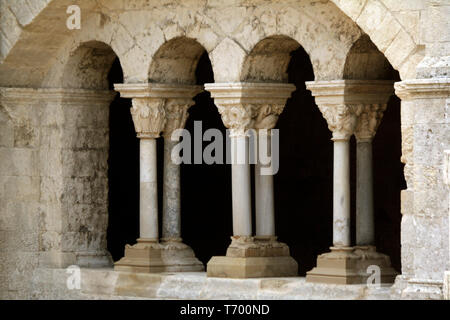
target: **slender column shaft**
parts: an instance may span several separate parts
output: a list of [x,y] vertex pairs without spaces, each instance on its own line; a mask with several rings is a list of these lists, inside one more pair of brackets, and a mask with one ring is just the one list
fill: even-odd
[[140,141],[140,238],[143,239],[156,240],[159,238],[158,231],[158,210],[157,187],[157,174],[156,139],[150,138],[141,138]]
[[163,210],[162,233],[163,240],[181,240],[181,226],[180,203],[180,169],[179,165],[172,162],[171,159],[171,152],[174,145],[178,143],[178,141],[172,141],[169,137],[164,139],[164,157],[163,188]]
[[349,140],[338,140],[334,139],[334,175],[333,198],[333,243],[335,247],[344,246],[350,246],[350,176],[349,153]]
[[[273,175],[261,175],[261,169],[265,167],[265,165],[261,164],[259,159],[255,165],[255,194],[256,228],[256,236],[275,236],[274,198]],[[255,144],[260,148],[264,148],[261,143],[267,143],[266,149],[270,155],[271,153],[271,136],[270,133],[265,135],[266,141],[263,139],[259,139],[259,144]]]
[[248,138],[245,136],[231,136],[232,158],[232,187],[233,233],[234,236],[252,236],[251,206],[251,190],[250,167],[248,160]]
[[357,245],[374,245],[375,237],[374,215],[373,200],[373,179],[372,156],[372,144],[371,140],[362,140],[357,142],[357,179],[356,202],[356,239]]

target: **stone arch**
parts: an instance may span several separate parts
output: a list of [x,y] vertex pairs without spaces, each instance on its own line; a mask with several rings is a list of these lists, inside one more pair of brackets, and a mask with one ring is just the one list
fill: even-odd
[[109,45],[100,41],[88,41],[80,43],[63,58],[62,64],[53,69],[54,73],[49,74],[48,84],[58,85],[61,98],[53,107],[60,115],[56,123],[59,148],[51,147],[48,152],[61,160],[55,170],[58,174],[59,187],[50,184],[48,192],[58,194],[57,200],[58,210],[54,211],[62,225],[55,230],[59,238],[58,243],[52,246],[49,251],[61,256],[61,266],[72,264],[94,267],[111,265],[111,258],[107,249],[108,203],[109,199],[108,195],[109,121],[109,112],[111,103],[116,94],[111,90],[111,85],[108,78],[110,70],[116,60],[120,64],[120,60]]
[[405,28],[396,18],[387,4],[379,0],[366,0],[357,2],[342,0],[331,0],[336,6],[366,33],[374,44],[385,56],[389,62],[400,74],[402,80],[415,77],[417,73],[415,69],[424,56],[424,50],[423,46],[418,46],[413,36]]
[[279,35],[268,37],[258,42],[245,59],[243,65],[241,73],[241,81],[246,82],[287,82],[288,78],[287,69],[291,56],[291,52],[300,47],[300,44],[295,40],[286,36]]
[[168,83],[191,84],[196,84],[196,79],[195,72],[199,60],[206,50],[201,44],[194,39],[186,37],[176,37],[164,43],[157,51],[154,55],[150,65],[149,76],[149,82]]
[[368,35],[363,35],[354,43],[349,52],[344,67],[343,79],[352,79],[359,80],[363,79],[368,80],[375,80],[394,79],[396,75],[393,73],[396,73],[389,62],[373,43],[370,39]]
[[90,89],[99,89],[104,90],[108,89],[108,73],[113,63],[117,56],[110,46],[100,41],[89,41],[81,44],[69,55],[69,58],[62,72],[60,83],[63,88]]

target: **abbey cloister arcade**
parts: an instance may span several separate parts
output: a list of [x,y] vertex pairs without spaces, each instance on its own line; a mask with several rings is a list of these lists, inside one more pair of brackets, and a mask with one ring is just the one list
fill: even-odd
[[[449,245],[449,172],[450,126],[449,26],[450,2],[433,0],[396,1],[380,0],[294,0],[272,1],[259,0],[195,1],[55,0],[7,1],[1,3],[0,62],[0,297],[4,298],[113,298],[131,296],[153,298],[342,298],[441,299],[448,295]],[[261,175],[267,164],[247,162],[251,150],[249,129],[280,159],[276,174]],[[182,155],[192,161],[174,163],[173,150],[187,138],[175,135],[181,129],[190,134],[192,142]],[[216,162],[205,163],[203,156],[213,145],[224,149],[231,144],[231,165],[214,153]],[[82,289],[68,291],[66,267],[81,267]],[[66,27],[67,8],[74,3],[82,10],[80,30]],[[367,285],[372,271],[377,272],[382,285],[377,289]],[[217,135],[207,135],[208,129],[214,129]]]

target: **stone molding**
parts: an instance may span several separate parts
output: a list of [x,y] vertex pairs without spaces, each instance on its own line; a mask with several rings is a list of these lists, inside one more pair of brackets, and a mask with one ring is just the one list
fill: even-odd
[[187,109],[194,104],[192,98],[203,90],[201,86],[174,84],[152,83],[143,83],[139,84],[114,84],[115,90],[120,92],[122,98],[133,98],[133,107],[131,110],[136,131],[139,138],[157,138],[163,130],[166,136],[170,136],[175,129],[184,127],[185,122],[187,119]]
[[114,89],[120,93],[121,97],[126,98],[150,98],[171,99],[169,98],[178,99],[184,99],[188,98],[192,99],[195,95],[199,93],[203,90],[202,86],[187,85],[179,84],[150,83],[149,83],[141,83],[137,84],[114,84]]
[[403,100],[425,99],[429,99],[450,98],[450,78],[441,78],[437,79],[436,78],[432,79],[417,79],[407,80],[395,83],[395,94]]
[[375,104],[386,103],[394,92],[394,81],[388,80],[333,80],[329,81],[313,81],[305,82],[307,89],[311,91],[317,105],[364,104]]
[[333,140],[348,140],[354,133],[358,139],[365,140],[369,140],[373,138],[380,122],[388,100],[393,93],[393,81],[375,80],[333,80],[331,81],[316,81],[306,82],[307,89],[311,91],[320,110],[327,122],[329,128],[333,133]]
[[215,83],[205,84],[205,89],[210,92],[221,115],[224,125],[231,130],[231,136],[243,136],[248,129],[271,129],[275,126],[279,116],[283,110],[287,100],[295,89],[295,85],[282,83],[254,83],[239,82],[235,83]]
[[64,104],[85,104],[90,105],[100,103],[110,104],[116,95],[117,93],[113,91],[107,90],[72,89],[62,88],[0,88],[0,101],[6,103],[18,103],[25,104],[43,100],[47,102],[64,102]]

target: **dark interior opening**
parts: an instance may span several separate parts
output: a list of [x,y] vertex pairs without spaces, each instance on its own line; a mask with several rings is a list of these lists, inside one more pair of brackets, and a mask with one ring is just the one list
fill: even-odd
[[[131,99],[122,99],[118,93],[110,106],[109,123],[110,127],[109,136],[110,147],[108,163],[108,184],[109,188],[108,195],[109,199],[108,214],[109,212],[107,235],[107,247],[112,256],[113,260],[116,261],[123,257],[126,244],[134,244],[139,236],[139,139],[136,138],[136,134],[130,111],[131,103]],[[114,83],[123,83],[123,75],[119,60],[117,58],[112,66],[108,78],[111,91]]]
[[310,91],[306,90],[305,81],[314,81],[313,69],[308,54],[301,47],[291,53],[291,60],[288,67],[289,82],[295,84],[296,90],[288,101],[280,117],[276,127],[279,131],[280,137],[280,163],[279,172],[274,177],[276,232],[279,240],[286,243],[290,247],[291,256],[299,263],[299,274],[304,275],[315,266],[317,255],[329,250],[332,240],[333,166],[333,146],[327,124],[320,111],[316,105]]
[[[232,228],[231,169],[229,165],[223,164],[195,164],[192,158],[192,164],[181,164],[181,231],[184,242],[191,246],[199,260],[206,264],[212,256],[224,255],[231,240]],[[211,128],[220,129],[224,138],[227,134],[219,113],[209,92],[203,91],[194,98],[196,104],[189,109],[189,116],[185,128],[191,134],[192,143],[194,139],[194,121],[201,121],[202,133]],[[196,74],[197,85],[214,82],[213,69],[206,51],[201,57],[197,65]],[[203,150],[211,142],[202,142]],[[192,144],[191,156],[194,156],[194,142]],[[225,158],[226,143],[225,138],[223,144]],[[222,159],[225,164],[226,159]]]

